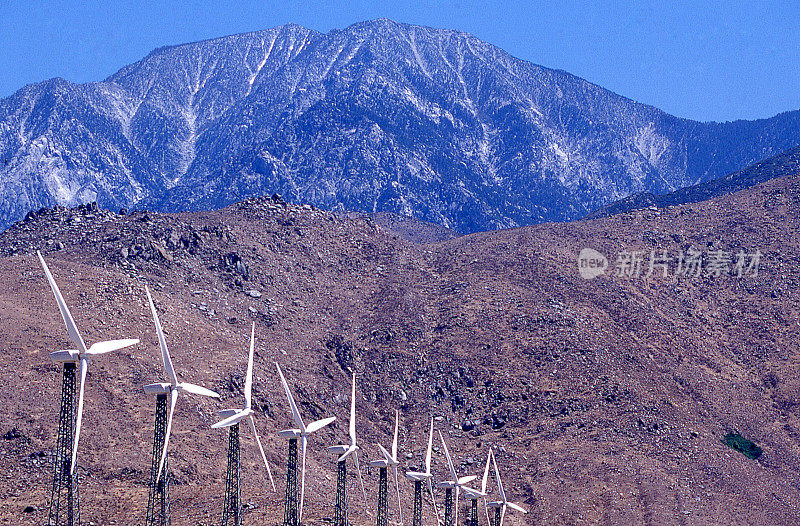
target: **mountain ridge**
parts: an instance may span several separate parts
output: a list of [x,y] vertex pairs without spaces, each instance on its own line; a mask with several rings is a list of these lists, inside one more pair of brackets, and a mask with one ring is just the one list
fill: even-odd
[[463,232],[576,219],[612,201],[640,191],[663,193],[732,172],[795,145],[800,129],[800,111],[786,112],[764,120],[700,123],[675,117],[607,90],[574,75],[521,60],[465,32],[402,24],[381,18],[322,34],[295,24],[158,48],[100,82],[80,84],[52,80],[26,87],[0,102],[0,226],[6,226],[32,208],[97,201],[107,208],[134,207],[176,211],[219,208],[248,196],[279,193],[296,202],[308,202],[329,210],[380,211],[409,215]]

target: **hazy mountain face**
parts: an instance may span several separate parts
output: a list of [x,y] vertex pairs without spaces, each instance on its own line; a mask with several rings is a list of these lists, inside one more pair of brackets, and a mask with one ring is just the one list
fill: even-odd
[[764,120],[718,124],[683,120],[629,100],[566,73],[527,63],[467,34],[377,20],[322,34],[294,25],[157,50],[102,82],[79,85],[56,79],[25,87],[0,104],[0,226],[6,226],[30,210],[55,204],[70,205],[96,200],[104,207],[146,207],[169,211],[217,208],[248,196],[276,193],[325,208],[411,215],[465,232],[577,218],[612,201],[637,192],[663,193],[721,176],[794,146],[800,133],[800,111]]

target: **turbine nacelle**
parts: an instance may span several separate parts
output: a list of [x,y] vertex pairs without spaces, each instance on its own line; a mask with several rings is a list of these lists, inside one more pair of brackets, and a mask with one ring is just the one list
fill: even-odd
[[278,432],[279,437],[286,439],[298,439],[302,437],[302,433],[300,429],[288,429],[286,430],[282,430]]
[[429,473],[415,472],[406,472],[405,475],[408,479],[415,482],[420,481],[425,481],[431,479],[433,475]]
[[[246,408],[241,410],[233,410],[234,412],[227,417],[220,421],[216,423],[211,425],[212,429],[226,428],[238,423],[245,418],[255,413],[251,408]],[[227,411],[232,411],[230,410],[225,410],[228,415]]]
[[369,462],[370,467],[379,468],[385,468],[389,466],[389,463],[387,459],[377,459],[379,460],[374,460]]
[[216,412],[218,418],[223,419],[223,420],[237,413],[240,410],[234,409],[223,409]]
[[461,489],[464,493],[465,498],[472,500],[477,500],[486,496],[487,494],[479,490],[462,486]]
[[49,354],[50,357],[53,362],[62,363],[76,363],[80,361],[80,354],[78,350],[63,350],[59,351],[56,351]]
[[171,390],[173,384],[167,383],[157,383],[153,384],[145,385],[143,389],[146,394],[168,394]]

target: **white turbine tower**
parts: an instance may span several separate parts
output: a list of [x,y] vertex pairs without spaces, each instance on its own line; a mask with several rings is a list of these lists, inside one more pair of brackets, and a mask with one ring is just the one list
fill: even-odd
[[427,481],[427,485],[430,493],[432,503],[434,508],[434,512],[438,523],[438,511],[436,504],[435,496],[432,487],[432,480],[433,476],[431,472],[432,448],[433,443],[434,421],[433,417],[431,417],[430,429],[429,433],[428,444],[425,459],[425,472],[416,472],[412,471],[406,472],[406,477],[413,482],[420,482]]
[[85,381],[87,373],[89,358],[127,347],[139,343],[139,339],[127,339],[104,341],[98,342],[87,348],[77,328],[73,318],[55,281],[41,253],[36,251],[56,300],[70,339],[77,349],[57,351],[50,353],[51,360],[58,362],[68,362],[79,363],[80,375],[79,394],[72,454],[70,468],[70,475],[74,474],[76,463],[78,445],[81,428]]
[[170,402],[170,407],[159,465],[155,482],[159,481],[164,464],[166,459],[174,412],[179,392],[184,391],[194,394],[215,398],[219,398],[219,394],[215,392],[197,385],[179,381],[172,362],[164,336],[161,324],[148,287],[145,286],[147,297],[155,325],[163,364],[170,381],[160,383],[145,385],[144,392],[148,394],[169,394]]
[[367,505],[366,494],[364,486],[358,458],[358,452],[361,448],[357,446],[356,433],[356,407],[355,398],[356,376],[353,372],[352,379],[351,403],[349,427],[350,445],[343,444],[328,447],[327,450],[336,454],[340,454],[336,462],[342,462],[349,456],[353,454],[359,478],[366,511]]
[[476,479],[476,475],[465,476],[460,478],[457,475],[448,449],[440,430],[438,431],[444,450],[450,473],[452,478],[449,480],[440,482],[437,486],[445,488],[455,489],[455,502],[454,523],[452,524],[458,525],[458,514],[459,490],[466,484]]
[[392,469],[396,488],[396,492],[398,504],[398,511],[401,525],[403,524],[401,498],[399,490],[398,473],[398,467],[399,463],[398,456],[398,437],[399,415],[399,411],[395,410],[395,423],[392,447],[392,451],[391,455],[380,443],[378,446],[382,452],[390,468]]
[[307,441],[310,434],[323,428],[336,420],[335,416],[314,421],[306,426],[303,421],[289,387],[278,363],[275,362],[279,374],[289,402],[292,414],[292,418],[297,428],[289,429],[279,432],[280,436],[286,438],[300,438],[302,450],[301,477],[301,489],[300,502],[298,512],[298,523],[302,523],[304,499],[305,476]]
[[210,426],[214,429],[225,428],[238,424],[241,420],[249,417],[249,421],[262,458],[265,464],[274,493],[276,489],[271,471],[259,436],[256,429],[255,420],[253,416],[255,412],[252,408],[253,358],[254,360],[255,330],[255,323],[253,322],[251,329],[251,337],[247,370],[244,390],[245,406],[243,409],[229,409],[218,412],[218,415],[224,419]]
[[492,461],[496,477],[497,484],[500,497],[499,501],[492,502],[488,503],[489,506],[495,508],[499,511],[499,522],[494,526],[502,526],[503,524],[505,514],[507,507],[527,515],[527,510],[516,504],[508,501],[506,497],[494,455],[492,455]]

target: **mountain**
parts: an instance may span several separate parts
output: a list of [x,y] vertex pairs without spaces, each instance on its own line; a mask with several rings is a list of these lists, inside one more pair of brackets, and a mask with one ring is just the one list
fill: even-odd
[[665,195],[657,195],[647,192],[635,194],[615,202],[588,215],[587,219],[605,217],[619,213],[651,207],[659,208],[703,201],[718,196],[729,194],[774,178],[778,178],[800,173],[800,146],[754,164],[742,170],[730,174],[724,177],[684,188]]
[[[287,443],[276,434],[290,423],[290,413],[273,362],[280,361],[306,419],[337,415],[339,421],[310,438],[306,509],[309,524],[326,524],[333,513],[337,464],[325,447],[345,440],[351,369],[358,374],[358,431],[365,458],[375,460],[393,430],[395,408],[400,410],[401,469],[418,468],[423,460],[430,414],[449,442],[461,475],[478,473],[489,447],[495,450],[510,497],[530,510],[529,516],[510,515],[508,524],[796,524],[800,499],[800,427],[797,343],[800,339],[800,224],[800,175],[792,175],[708,201],[656,211],[636,211],[598,220],[538,225],[473,234],[426,245],[411,243],[362,215],[346,216],[270,199],[251,199],[217,211],[171,214],[138,211],[125,216],[92,207],[44,209],[0,234],[0,367],[8,373],[0,386],[0,468],[5,475],[0,501],[0,523],[41,524],[46,521],[61,376],[46,354],[70,343],[34,250],[42,250],[87,341],[138,336],[142,343],[92,362],[87,382],[84,425],[78,459],[82,520],[105,525],[137,523],[145,515],[155,402],[140,386],[163,379],[164,373],[143,286],[151,286],[179,377],[218,391],[223,401],[186,397],[177,405],[170,448],[172,525],[218,525],[224,486],[227,434],[210,428],[217,409],[240,405],[251,321],[256,321],[253,408],[279,488],[275,496],[250,436],[242,440],[242,499],[248,524],[280,524]],[[616,275],[620,253],[670,253],[668,274]],[[762,254],[757,272],[713,271],[711,257],[721,251],[734,258],[739,249]],[[584,247],[606,255],[612,268],[592,280],[582,279],[576,259]],[[694,248],[704,254],[702,273],[677,275],[677,255]],[[366,469],[369,507],[376,505],[377,471]],[[354,523],[372,521],[357,500],[350,513]],[[438,481],[447,474],[441,450],[432,463]],[[401,479],[404,509],[412,507],[412,485]],[[426,498],[424,523],[434,524]]]
[[58,78],[27,86],[0,102],[0,226],[7,226],[33,209],[95,201],[110,209],[138,207],[164,211],[216,209],[250,196],[281,194],[291,201],[309,203],[324,209],[397,213],[466,232],[576,219],[611,202],[638,192],[664,193],[725,175],[797,145],[800,134],[800,111],[784,113],[768,119],[722,123],[700,123],[675,117],[615,94],[572,75],[523,61],[466,33],[409,25],[379,19],[323,34],[291,24],[267,30],[158,49],[99,83],[74,84]]

